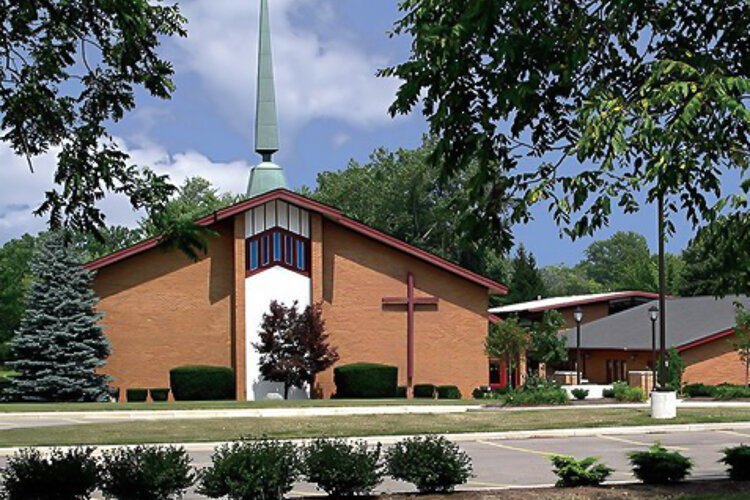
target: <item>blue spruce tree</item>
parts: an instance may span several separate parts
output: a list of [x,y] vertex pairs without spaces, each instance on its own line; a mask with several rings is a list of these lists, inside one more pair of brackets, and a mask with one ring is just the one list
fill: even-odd
[[85,269],[72,249],[68,248],[60,234],[50,234],[41,241],[31,261],[33,280],[27,299],[27,307],[17,331],[11,342],[12,362],[8,363],[17,373],[5,395],[11,399],[25,401],[99,401],[108,398],[107,377],[96,373],[96,368],[102,366],[109,353],[109,345],[98,322],[101,317],[95,310],[97,299],[91,285],[94,273]]

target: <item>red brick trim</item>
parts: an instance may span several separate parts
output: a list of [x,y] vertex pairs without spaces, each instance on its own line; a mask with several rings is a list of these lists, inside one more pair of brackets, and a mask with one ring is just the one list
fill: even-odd
[[[295,204],[312,212],[316,212],[347,228],[411,255],[463,278],[487,288],[490,293],[505,295],[509,292],[506,286],[471,271],[431,253],[404,242],[394,237],[347,217],[339,210],[303,196],[284,189],[269,192],[217,211],[210,215],[194,221],[199,225],[208,226],[273,200],[278,199]],[[156,247],[160,242],[161,237],[157,236],[136,244],[132,246],[87,263],[85,267],[91,270],[96,270]]]

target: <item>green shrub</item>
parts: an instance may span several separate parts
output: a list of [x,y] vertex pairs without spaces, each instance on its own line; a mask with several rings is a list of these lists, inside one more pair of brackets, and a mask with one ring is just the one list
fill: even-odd
[[439,399],[452,399],[456,400],[461,399],[462,395],[458,387],[454,385],[442,385],[437,387],[437,394]]
[[602,394],[603,398],[614,398],[615,396],[615,394],[614,389],[603,389]]
[[646,400],[646,396],[642,389],[638,387],[630,387],[626,382],[615,382],[613,385],[613,391],[615,399],[624,402],[642,402]]
[[585,400],[588,395],[589,395],[589,391],[585,389],[580,388],[576,388],[571,390],[571,394],[578,400]]
[[408,397],[408,391],[406,386],[397,386],[396,398],[400,399],[404,399]]
[[730,479],[737,481],[750,481],[750,446],[744,445],[740,445],[735,447],[723,449],[724,457],[719,461],[728,466],[728,471]]
[[681,481],[689,474],[692,467],[692,461],[686,457],[677,452],[671,452],[664,448],[659,443],[655,443],[648,451],[632,452],[627,454],[633,467],[633,473],[638,479],[647,484],[667,484]]
[[708,385],[701,383],[696,383],[694,384],[689,384],[684,386],[682,390],[683,394],[689,397],[713,397],[715,393],[716,387]]
[[151,398],[154,402],[164,402],[168,400],[169,393],[170,389],[166,388],[151,388],[149,390]]
[[553,471],[559,478],[555,486],[560,487],[598,486],[608,478],[614,470],[601,463],[594,457],[587,457],[581,460],[578,460],[570,456],[554,456],[550,458],[554,467]]
[[743,398],[750,398],[750,389],[743,386],[724,384],[715,387],[713,397],[718,400],[727,400]]
[[170,373],[170,387],[175,400],[182,401],[225,400],[235,399],[236,395],[235,388],[235,377],[234,372],[231,368],[215,366],[185,366],[172,369]]
[[334,368],[334,382],[336,386],[336,398],[393,398],[397,393],[398,367],[369,363],[355,363]]
[[75,448],[66,450],[54,449],[45,457],[38,449],[23,449],[10,457],[3,471],[3,483],[4,499],[9,500],[81,500],[90,498],[97,485],[99,475],[97,462],[92,456],[95,448]]
[[139,446],[132,448],[117,448],[103,452],[102,460],[100,488],[106,498],[121,500],[166,500],[182,498],[185,491],[194,483],[195,477],[191,465],[191,460],[184,448],[153,446]]
[[490,394],[491,389],[487,386],[483,386],[473,389],[472,393],[472,397],[475,399],[483,399],[487,398]]
[[148,390],[139,388],[131,388],[126,390],[126,397],[128,402],[144,402],[147,400]]
[[440,493],[453,491],[456,485],[464,484],[472,476],[472,467],[470,458],[455,444],[442,437],[436,436],[425,436],[405,439],[389,449],[386,455],[388,474],[395,479],[414,484],[419,493]]
[[269,440],[237,442],[220,446],[212,456],[212,462],[210,466],[200,471],[198,493],[211,498],[227,497],[232,500],[250,500],[254,499],[273,500],[280,500],[290,491],[299,477],[302,465],[299,452],[296,446],[288,442],[281,442]]
[[381,456],[381,447],[379,443],[374,449],[368,449],[367,443],[363,441],[351,443],[340,439],[318,439],[309,444],[304,451],[304,465],[303,469],[306,480],[316,485],[330,496],[336,497],[360,495],[368,495],[383,481],[383,467],[380,460]]
[[432,384],[415,384],[413,390],[413,394],[414,398],[427,398],[431,399],[435,397],[436,390],[436,386]]
[[536,377],[528,377],[526,382],[519,388],[514,390],[508,390],[505,395],[500,396],[506,406],[523,406],[546,405],[565,405],[569,403],[568,392],[555,382]]

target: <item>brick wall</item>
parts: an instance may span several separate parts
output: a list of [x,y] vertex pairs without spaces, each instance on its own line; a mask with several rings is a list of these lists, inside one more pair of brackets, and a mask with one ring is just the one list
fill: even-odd
[[687,383],[695,383],[700,382],[710,385],[715,385],[725,382],[736,384],[745,384],[745,366],[730,343],[734,335],[730,335],[681,352],[682,357],[686,365],[683,381]]
[[[467,397],[475,386],[488,383],[488,362],[483,350],[487,329],[487,293],[486,289],[363,236],[354,233],[326,220],[322,224],[323,242],[323,286],[324,316],[332,344],[337,346],[341,359],[338,365],[361,361],[382,363],[399,366],[400,385],[406,384],[407,315],[404,307],[382,306],[383,296],[405,296],[407,271],[414,272],[417,295],[434,295],[441,299],[437,308],[418,307],[415,323],[415,383],[456,384]],[[332,369],[321,375],[318,380],[324,396],[328,397],[335,391]]]
[[102,371],[114,378],[113,385],[121,388],[121,398],[127,388],[169,387],[169,370],[174,367],[194,364],[232,366],[232,316],[234,282],[233,269],[233,221],[212,226],[220,236],[209,241],[208,255],[194,263],[177,250],[166,251],[156,248],[100,269],[94,281],[94,289],[101,300],[98,309],[105,314],[102,323],[112,347],[112,353]]

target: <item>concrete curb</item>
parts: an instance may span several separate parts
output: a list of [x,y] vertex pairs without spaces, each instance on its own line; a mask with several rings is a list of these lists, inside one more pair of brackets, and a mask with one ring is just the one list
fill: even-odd
[[[553,429],[518,431],[441,434],[445,438],[457,443],[487,440],[519,440],[545,438],[585,437],[595,437],[601,435],[619,435],[652,434],[746,429],[750,430],[750,421],[744,422],[677,424],[666,424],[643,426],[558,429]],[[211,451],[215,448],[229,442],[221,441],[220,442],[190,443],[150,443],[146,446],[181,446],[190,452]],[[396,436],[373,436],[344,438],[351,441],[360,440],[373,445],[379,443],[385,445],[392,444],[415,435],[400,435]],[[90,445],[97,449],[97,453],[104,450],[123,447],[130,448],[138,445]],[[0,449],[0,456],[7,456],[27,447],[9,447]],[[75,446],[41,446],[36,448],[43,452],[56,448],[64,449],[75,448]],[[305,444],[311,442],[313,438],[283,440],[298,444]]]
[[42,419],[76,419],[99,420],[161,420],[192,419],[235,418],[295,417],[404,414],[438,414],[463,413],[468,411],[482,409],[481,405],[397,405],[391,406],[318,407],[292,408],[231,409],[221,410],[147,410],[56,412],[17,412],[0,413],[0,420],[7,418]]

